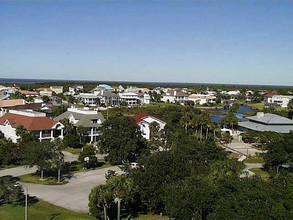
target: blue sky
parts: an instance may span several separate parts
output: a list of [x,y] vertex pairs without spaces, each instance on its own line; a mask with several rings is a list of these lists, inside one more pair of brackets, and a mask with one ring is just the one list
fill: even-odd
[[0,1],[0,77],[19,78],[125,81],[178,82],[244,84],[293,85],[293,1],[159,1],[76,1]]

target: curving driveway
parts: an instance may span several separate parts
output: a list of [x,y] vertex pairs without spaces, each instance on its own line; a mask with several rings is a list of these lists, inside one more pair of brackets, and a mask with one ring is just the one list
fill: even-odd
[[239,176],[242,177],[250,177],[256,174],[248,169],[257,168],[262,168],[264,164],[265,163],[245,163],[245,167],[246,166],[244,170],[243,169],[243,173]]
[[63,185],[44,185],[28,183],[21,183],[24,187],[28,185],[28,191],[30,195],[35,196],[43,200],[53,204],[59,206],[78,212],[83,213],[89,213],[88,202],[88,197],[93,187],[102,184],[106,183],[105,174],[109,170],[114,170],[121,174],[121,170],[116,166],[106,168],[85,172],[81,172],[76,174],[71,178],[67,184]]

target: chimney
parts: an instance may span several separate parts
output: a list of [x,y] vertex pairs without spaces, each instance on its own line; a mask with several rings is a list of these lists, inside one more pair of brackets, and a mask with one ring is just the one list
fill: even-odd
[[263,118],[264,116],[264,112],[257,112],[257,118]]
[[175,89],[174,94],[175,97],[177,93]]

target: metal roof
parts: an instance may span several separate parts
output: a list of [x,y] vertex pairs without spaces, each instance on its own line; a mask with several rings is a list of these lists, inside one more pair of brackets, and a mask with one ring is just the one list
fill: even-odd
[[264,124],[271,125],[293,125],[293,120],[291,120],[289,119],[275,114],[267,113],[268,114],[264,114],[264,116],[260,117],[256,116],[248,117],[246,118],[250,121],[252,121]]

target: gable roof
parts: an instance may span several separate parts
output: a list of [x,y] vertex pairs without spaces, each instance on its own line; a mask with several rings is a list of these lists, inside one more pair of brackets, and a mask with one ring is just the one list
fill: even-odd
[[159,119],[156,117],[145,112],[142,112],[135,115],[129,117],[135,119],[136,123],[138,123],[144,120],[144,118],[151,117],[160,121],[163,122],[161,119]]
[[25,100],[23,99],[14,99],[12,100],[0,100],[0,107],[10,107],[14,106],[21,105],[25,104]]
[[38,93],[34,91],[23,90],[19,90],[20,93],[24,95],[38,95]]
[[250,121],[254,121],[265,124],[272,125],[289,125],[293,125],[293,120],[291,120],[289,119],[275,114],[267,113],[266,115],[265,113],[263,117],[254,116],[246,118],[250,120]]
[[4,124],[7,121],[9,121],[10,125],[15,128],[16,127],[19,125],[23,125],[27,130],[43,130],[50,129],[55,125],[59,122],[57,122],[47,117],[33,117],[15,114],[9,113],[8,113],[1,117],[0,118],[0,124]]
[[105,119],[101,113],[99,112],[96,113],[98,114],[90,114],[90,115],[78,113],[70,111],[67,111],[62,114],[54,118],[54,120],[59,121],[66,118],[68,119],[71,115],[76,119],[79,121],[75,124],[73,125],[77,126],[81,125],[85,127],[101,127],[101,124],[94,124],[90,121],[94,119],[99,120],[100,120],[102,124],[105,120]]

